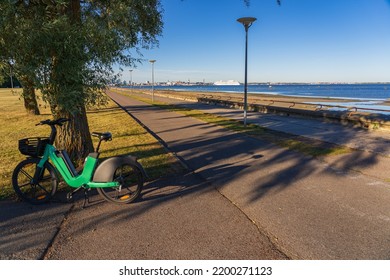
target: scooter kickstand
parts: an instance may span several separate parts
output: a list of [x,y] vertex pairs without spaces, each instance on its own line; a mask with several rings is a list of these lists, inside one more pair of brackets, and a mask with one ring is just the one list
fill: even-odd
[[82,186],[67,194],[67,199],[69,203],[73,198],[73,196],[74,194],[82,189],[84,190],[84,200],[83,204],[81,208],[83,209],[86,208],[87,203],[90,203],[88,192],[90,189],[83,186]]
[[88,193],[89,189],[85,188],[84,189],[84,199],[83,206],[80,208],[85,209],[88,202],[89,205],[90,202]]
[[73,200],[73,195],[80,190],[82,190],[80,189],[84,187],[80,187],[72,191],[67,193],[67,201],[69,202]]

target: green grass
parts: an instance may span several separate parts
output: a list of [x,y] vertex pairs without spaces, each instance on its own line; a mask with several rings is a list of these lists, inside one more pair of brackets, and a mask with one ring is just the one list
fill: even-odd
[[[139,158],[139,162],[143,165],[151,179],[180,171],[182,168],[174,156],[166,151],[156,139],[152,136],[126,113],[111,101],[104,108],[89,110],[88,115],[89,126],[91,131],[100,131],[98,132],[110,131],[114,139],[110,142],[103,142],[100,149],[102,158],[107,157],[126,154],[131,154]],[[41,115],[35,116],[27,114],[24,109],[22,100],[19,100],[20,90],[13,93],[8,89],[0,89],[0,120],[2,124],[0,128],[1,139],[0,144],[0,199],[14,196],[14,194],[11,184],[11,178],[14,167],[26,157],[19,153],[18,148],[18,139],[37,136],[48,136],[50,129],[46,126],[35,126],[35,124],[42,120],[52,118],[49,109],[42,103],[40,107],[41,111]]]
[[142,96],[135,91],[129,92],[131,91],[116,90],[117,93],[129,95],[131,97],[155,106],[172,111],[210,123],[221,126],[230,130],[246,134],[253,137],[273,143],[286,148],[300,152],[304,154],[316,157],[336,155],[349,153],[353,150],[349,148],[302,137],[290,135],[290,134],[275,131],[253,124],[249,124],[245,127],[242,122],[207,113],[197,110],[177,106],[156,101],[153,104],[150,99],[141,97]]

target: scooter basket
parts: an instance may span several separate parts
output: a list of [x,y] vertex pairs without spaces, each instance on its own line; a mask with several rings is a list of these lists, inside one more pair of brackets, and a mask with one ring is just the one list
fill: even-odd
[[19,150],[22,154],[33,157],[38,157],[43,155],[46,146],[49,142],[49,138],[45,137],[33,137],[29,138],[21,139],[19,141]]

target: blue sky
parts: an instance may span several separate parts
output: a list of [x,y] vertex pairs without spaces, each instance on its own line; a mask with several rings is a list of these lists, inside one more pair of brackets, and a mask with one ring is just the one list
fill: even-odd
[[[155,81],[161,82],[178,80],[195,82],[200,81],[213,82],[219,80],[231,80],[244,81],[244,60],[245,34],[244,27],[235,20],[241,17],[250,16],[258,19],[249,29],[248,64],[248,82],[390,82],[390,0],[282,0],[281,6],[277,5],[275,0],[252,0],[248,8],[242,0],[161,0],[164,11],[164,30],[158,48],[142,51],[145,61],[132,71],[133,82],[151,81],[151,66],[148,60],[155,59]],[[122,80],[130,81],[129,68],[124,68]]]

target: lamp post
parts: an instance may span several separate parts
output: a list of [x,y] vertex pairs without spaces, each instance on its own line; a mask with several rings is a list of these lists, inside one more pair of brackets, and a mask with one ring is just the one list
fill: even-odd
[[243,24],[245,29],[246,36],[245,51],[245,75],[244,94],[244,126],[246,126],[247,122],[247,62],[248,42],[248,31],[249,27],[253,24],[254,21],[256,21],[256,18],[252,17],[245,17],[237,19],[238,22]]
[[132,87],[133,89],[132,84],[132,75],[133,69],[131,69],[130,71],[129,69],[130,75],[130,84],[131,90],[132,92]]
[[154,102],[154,62],[155,64],[156,60],[149,60],[149,61],[152,65],[152,102]]
[[11,85],[12,91],[14,87],[13,82],[13,61],[12,59],[9,63],[10,69],[10,77]]

